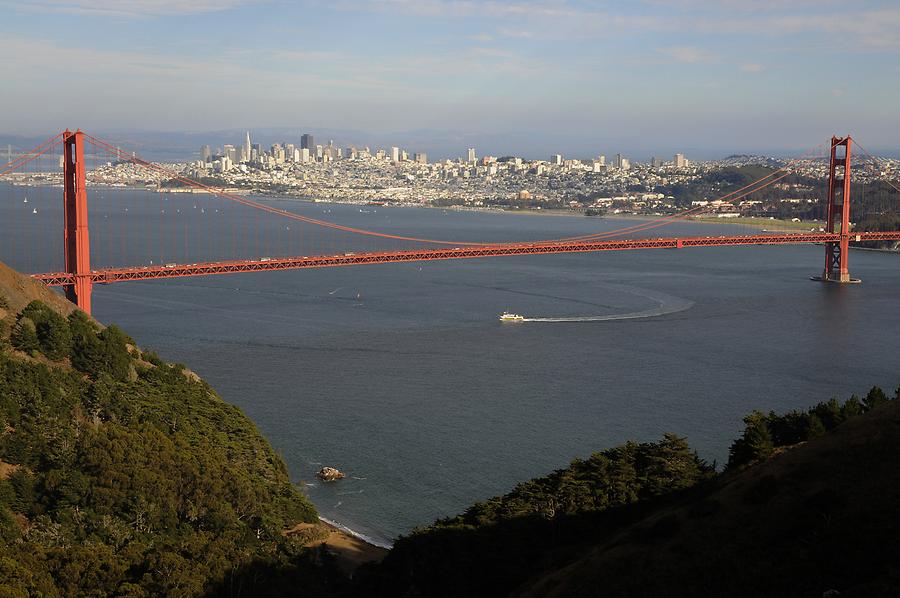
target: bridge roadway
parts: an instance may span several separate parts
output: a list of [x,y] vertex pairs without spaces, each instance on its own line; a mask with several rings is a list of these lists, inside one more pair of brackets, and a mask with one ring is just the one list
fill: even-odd
[[[777,245],[840,242],[840,233],[817,233],[771,234],[728,236],[606,240],[590,241],[545,241],[530,243],[517,243],[449,248],[311,256],[249,260],[100,269],[90,271],[91,282],[103,284],[128,281],[249,272],[438,260],[465,259],[501,256],[649,249],[753,245]],[[862,232],[849,235],[851,241],[900,240],[900,231]],[[59,286],[74,283],[76,275],[64,272],[31,275],[49,286]]]

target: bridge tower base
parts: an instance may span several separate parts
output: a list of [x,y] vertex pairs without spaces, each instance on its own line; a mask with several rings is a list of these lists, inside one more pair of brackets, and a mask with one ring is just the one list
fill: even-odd
[[92,285],[90,259],[88,216],[84,154],[84,135],[81,131],[71,132],[67,130],[63,133],[64,143],[64,246],[66,271],[74,276],[74,283],[64,285],[65,297],[87,313],[91,314],[91,303]]
[[847,283],[858,283],[862,281],[850,277],[848,265],[850,233],[850,218],[851,158],[852,138],[848,136],[842,138],[833,136],[831,141],[826,232],[831,233],[839,232],[839,241],[825,243],[825,265],[822,276],[813,278],[824,282]]

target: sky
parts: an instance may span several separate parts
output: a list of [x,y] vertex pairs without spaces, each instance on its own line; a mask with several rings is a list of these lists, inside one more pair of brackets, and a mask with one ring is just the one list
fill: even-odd
[[835,135],[851,133],[869,149],[896,152],[900,146],[900,1],[896,0],[510,0],[32,0],[27,2],[0,0],[0,134],[38,136],[71,127],[99,134],[274,129],[320,132],[336,136],[336,143],[407,143],[410,150],[460,156],[472,144],[483,154],[543,157],[555,153],[579,157],[624,152],[638,157],[682,151],[697,157],[746,152],[801,153]]

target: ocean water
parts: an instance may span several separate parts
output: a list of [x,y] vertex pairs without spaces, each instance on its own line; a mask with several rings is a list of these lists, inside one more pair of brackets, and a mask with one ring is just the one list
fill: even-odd
[[[381,543],[509,489],[518,482],[566,465],[572,459],[631,439],[654,440],[666,431],[686,436],[702,457],[722,464],[747,412],[804,408],[824,399],[865,392],[875,383],[892,392],[900,382],[900,256],[854,250],[850,270],[862,285],[838,286],[811,282],[824,260],[821,246],[735,247],[527,256],[244,274],[96,286],[93,312],[101,321],[119,324],[144,347],[155,349],[167,360],[184,362],[211,383],[225,400],[240,406],[285,458],[295,482],[302,484],[323,516]],[[627,221],[392,208],[277,202],[278,207],[351,225],[437,238],[484,240],[555,238],[630,225]],[[92,191],[92,236],[96,229],[95,262],[123,263],[164,244],[153,230],[161,201],[180,202],[186,218],[183,251],[201,253],[223,242],[212,226],[194,232],[202,220],[196,198],[148,198],[146,192]],[[25,252],[0,239],[0,259],[32,271],[55,258],[55,242],[27,245],[28,235],[43,235],[54,223],[37,225],[16,199],[23,189],[0,189],[0,214],[21,246],[35,247]],[[124,241],[103,241],[103,222],[123,218],[139,219]],[[727,227],[682,223],[644,234],[721,234]],[[349,476],[336,483],[320,484],[313,475],[323,465],[338,467]],[[497,316],[506,309],[534,321],[501,324]],[[228,229],[246,224],[246,217],[223,210]],[[315,249],[313,236],[294,246],[295,255]],[[40,214],[52,220],[54,200],[50,192]],[[278,230],[285,224],[275,217],[257,226]]]

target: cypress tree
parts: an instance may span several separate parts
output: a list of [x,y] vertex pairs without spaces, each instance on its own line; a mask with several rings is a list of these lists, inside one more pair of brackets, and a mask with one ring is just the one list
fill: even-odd
[[866,412],[884,404],[890,401],[883,390],[877,386],[873,386],[862,401]]
[[13,329],[11,337],[11,342],[14,347],[24,352],[29,353],[39,350],[40,346],[35,325],[31,319],[26,317],[21,317]]
[[49,358],[53,360],[59,360],[69,356],[72,348],[72,336],[68,322],[58,314],[54,312],[48,312],[42,322],[36,324],[36,331],[42,352]]

